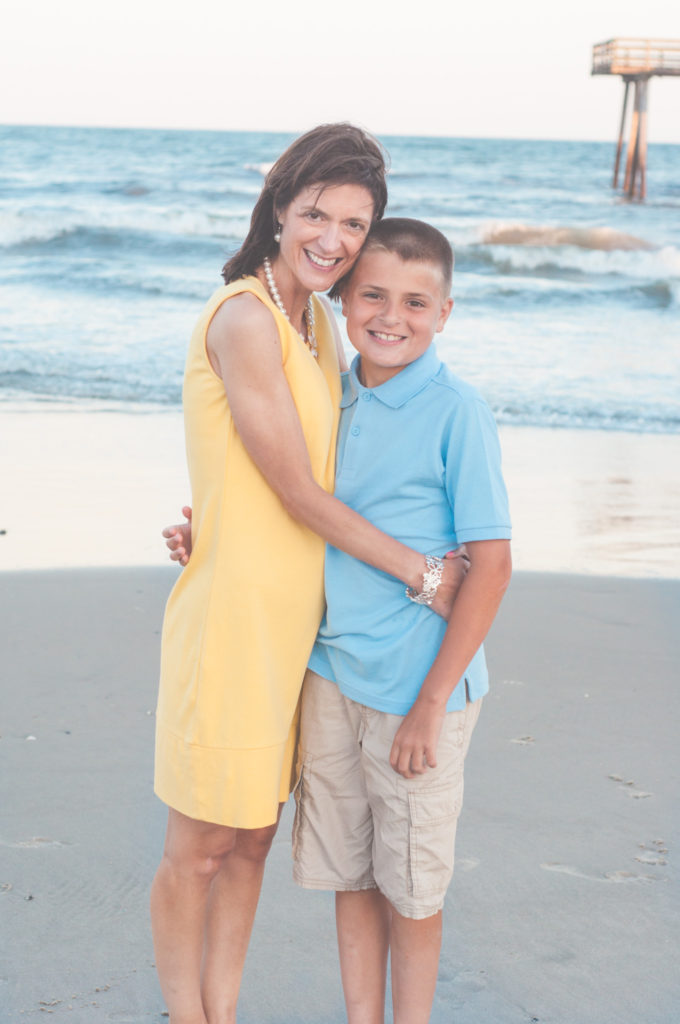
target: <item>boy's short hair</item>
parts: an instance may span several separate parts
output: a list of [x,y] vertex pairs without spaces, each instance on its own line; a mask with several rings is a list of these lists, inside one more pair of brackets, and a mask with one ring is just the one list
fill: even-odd
[[[371,250],[380,250],[397,255],[404,261],[427,262],[439,267],[442,274],[444,288],[447,298],[451,287],[454,259],[452,247],[445,236],[437,229],[428,223],[415,219],[394,217],[373,222],[360,255]],[[333,299],[338,298],[351,277],[352,269],[330,289],[329,296]]]

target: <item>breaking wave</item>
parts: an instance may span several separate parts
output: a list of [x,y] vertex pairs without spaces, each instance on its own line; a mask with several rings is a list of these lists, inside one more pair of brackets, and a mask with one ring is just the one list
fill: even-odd
[[522,225],[485,225],[448,231],[454,243],[458,268],[479,266],[506,275],[525,275],[549,278],[595,279],[604,275],[624,276],[634,280],[669,288],[672,282],[680,282],[680,249],[673,245],[655,246],[642,239],[607,228],[562,228]]
[[495,224],[484,227],[481,240],[484,244],[495,245],[545,247],[571,246],[583,249],[606,251],[652,251],[657,247],[644,240],[608,227],[574,227],[516,224]]
[[139,235],[214,238],[225,240],[242,238],[247,231],[249,220],[241,210],[224,210],[214,213],[173,208],[147,208],[142,212],[132,208],[116,209],[108,207],[96,207],[89,210],[15,213],[11,211],[0,212],[0,248],[9,248],[48,243],[80,234],[84,237],[86,233],[108,233],[120,242],[125,235]]

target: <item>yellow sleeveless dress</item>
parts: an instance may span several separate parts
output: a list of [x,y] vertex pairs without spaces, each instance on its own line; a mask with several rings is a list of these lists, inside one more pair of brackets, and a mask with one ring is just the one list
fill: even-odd
[[242,828],[260,828],[276,821],[279,802],[286,800],[292,787],[297,726],[297,707],[304,671],[324,609],[323,575],[324,541],[290,516],[249,457],[234,426],[221,378],[213,371],[206,352],[207,328],[220,305],[236,294],[251,292],[273,313],[281,341],[283,367],[299,415],[315,480],[332,493],[340,396],[340,380],[335,344],[325,308],[313,297],[319,355],[318,362],[254,276],[221,287],[209,301],[194,330],[188,351],[183,392],[186,442],[193,503],[192,556],[168,598],[163,628],[160,687],[156,723],[155,792],[165,803],[192,818]]

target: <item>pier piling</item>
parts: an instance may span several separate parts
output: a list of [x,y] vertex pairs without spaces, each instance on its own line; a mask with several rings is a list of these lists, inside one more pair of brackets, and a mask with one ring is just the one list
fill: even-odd
[[630,83],[630,78],[624,78],[625,86],[624,95],[619,133],[616,154],[612,187],[616,189],[618,185],[618,177],[625,127],[625,121]]

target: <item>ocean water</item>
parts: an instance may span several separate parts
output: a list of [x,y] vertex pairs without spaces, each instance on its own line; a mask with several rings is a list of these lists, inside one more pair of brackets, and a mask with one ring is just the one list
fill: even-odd
[[[444,360],[483,392],[501,423],[665,433],[680,433],[680,146],[650,145],[647,202],[625,203],[610,187],[614,144],[384,137],[391,160],[389,213],[427,219],[447,234],[456,251],[455,310],[438,344]],[[6,408],[148,411],[180,407],[184,355],[190,331],[205,299],[221,283],[220,267],[241,242],[266,169],[292,138],[285,134],[18,127],[0,127],[0,403]]]

